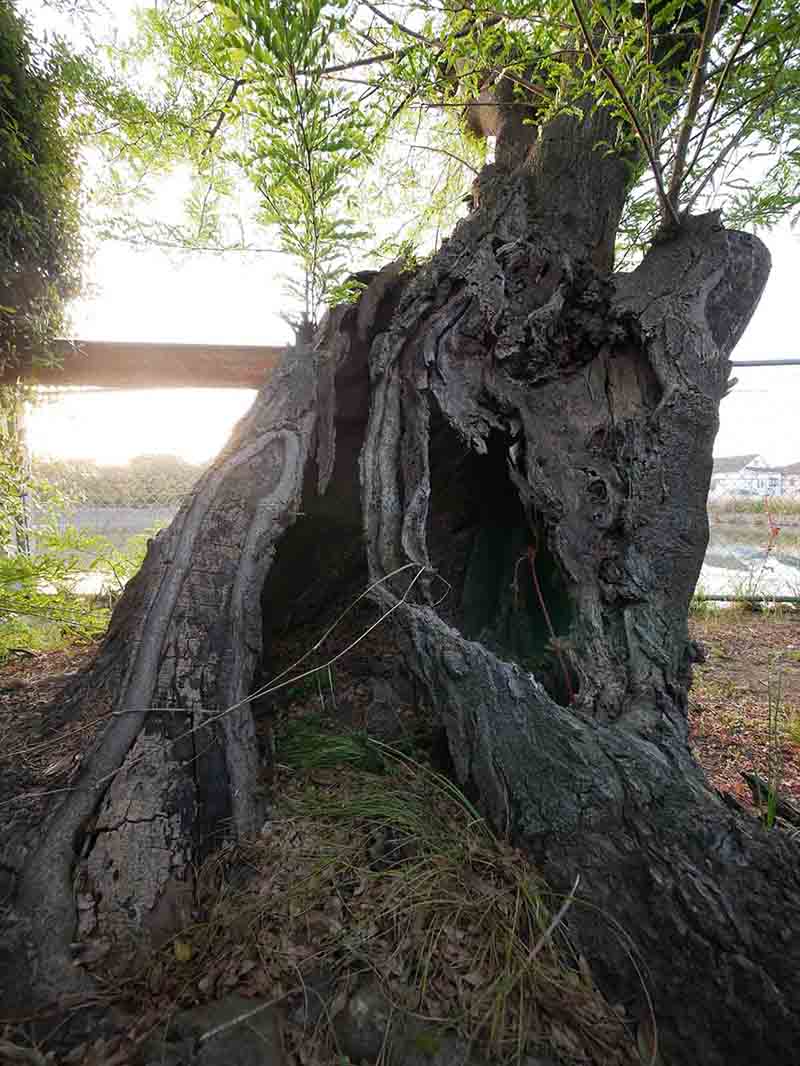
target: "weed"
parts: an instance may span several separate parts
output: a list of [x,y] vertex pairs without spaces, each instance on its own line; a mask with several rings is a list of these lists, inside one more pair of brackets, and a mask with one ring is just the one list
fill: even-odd
[[730,497],[711,502],[708,510],[712,513],[732,513],[761,514],[769,512],[780,515],[800,515],[800,500],[792,497],[777,497],[749,498]]
[[708,590],[701,582],[696,587],[690,604],[689,611],[690,615],[701,618],[705,618],[716,613],[719,609],[719,604],[704,598],[709,594]]
[[772,828],[775,822],[777,801],[783,772],[782,728],[783,706],[782,675],[779,668],[773,667],[768,678],[768,725],[767,748],[767,790],[766,809],[763,814],[764,822],[768,829]]
[[383,768],[383,760],[377,747],[365,734],[332,732],[329,723],[327,729],[324,719],[318,715],[305,715],[301,718],[289,719],[275,738],[278,759],[286,766],[299,770],[325,769],[340,766],[350,766],[372,772],[380,772]]
[[[72,527],[60,531],[53,521],[32,531],[31,539],[35,546],[33,554],[0,554],[0,661],[14,649],[45,651],[91,640],[101,635],[107,626],[111,607],[129,578],[139,569],[147,549],[148,533],[132,536],[123,550],[116,549],[105,537],[85,533]],[[111,593],[98,596],[87,596],[79,591],[82,579],[90,572],[100,575]]]
[[772,556],[781,531],[774,518],[769,498],[764,498],[762,510],[767,519],[767,537],[761,562],[757,567],[748,571],[747,577],[738,584],[733,591],[733,596],[746,600],[752,600],[750,604],[742,605],[752,610],[758,610],[763,609],[763,604],[755,602],[761,600],[763,593],[763,580],[772,570]]

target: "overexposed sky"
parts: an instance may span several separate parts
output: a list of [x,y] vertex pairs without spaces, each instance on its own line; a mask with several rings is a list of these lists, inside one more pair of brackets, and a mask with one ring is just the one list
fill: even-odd
[[[292,333],[280,315],[289,310],[282,275],[292,267],[286,258],[277,254],[201,253],[189,255],[109,241],[99,246],[89,267],[89,295],[73,307],[74,334],[78,339],[171,341],[273,345],[287,343]],[[121,462],[141,453],[173,452],[195,462],[212,458],[253,397],[245,390],[161,390],[151,392],[71,394],[31,412],[28,422],[29,444],[35,453]],[[800,462],[800,432],[797,427],[800,404],[800,366],[736,371],[740,383],[723,402],[716,456],[758,452],[774,463]],[[786,226],[762,235],[773,256],[773,269],[764,298],[732,358],[800,358],[800,333],[795,322],[800,276],[800,238]],[[131,0],[105,0],[104,31],[127,34],[132,30]],[[27,6],[37,30],[69,28],[58,12],[29,0]],[[180,209],[181,177],[164,181],[160,207],[169,214]]]
[[72,318],[76,337],[88,340],[116,340],[279,345],[290,341],[293,333],[280,315],[293,310],[284,294],[283,276],[290,264],[281,255],[232,253],[196,253],[191,255],[152,249],[140,249],[114,241],[101,244],[90,267],[90,294],[72,307]]
[[27,412],[26,423],[29,447],[34,454],[44,457],[92,459],[101,464],[124,465],[139,454],[174,454],[196,464],[210,460],[221,450],[234,425],[252,403],[254,391],[230,389],[159,389],[155,390],[84,391],[46,400]]
[[[720,427],[714,451],[715,456],[760,453],[772,463],[781,465],[800,461],[800,366],[736,369],[733,374],[739,382],[721,404]],[[749,326],[732,356],[732,360],[800,358],[800,330],[797,326],[795,310],[800,290],[800,234],[792,234],[787,224],[770,233],[760,234],[772,254],[772,271],[763,296]]]
[[[100,249],[93,263],[93,296],[74,307],[75,334],[82,339],[184,341],[275,345],[288,342],[292,333],[279,314],[287,307],[280,275],[285,268],[280,256],[227,254],[168,255],[158,250],[141,251],[111,242]],[[71,394],[31,412],[28,423],[30,445],[37,454],[95,458],[98,462],[125,462],[137,454],[169,452],[197,462],[212,458],[251,401],[252,393],[244,390],[188,390]],[[736,370],[739,383],[722,404],[720,430],[715,449],[716,456],[759,452],[776,465],[800,461],[800,368],[794,367]],[[773,255],[773,272],[758,309],[733,358],[800,358],[800,336],[794,312],[800,278],[800,239],[786,230],[764,236]]]

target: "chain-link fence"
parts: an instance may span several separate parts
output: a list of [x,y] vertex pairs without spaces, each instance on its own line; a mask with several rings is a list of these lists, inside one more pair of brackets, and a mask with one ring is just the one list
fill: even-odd
[[[797,428],[797,413],[800,409],[800,359],[734,360],[733,376],[738,380],[722,404],[709,503],[710,543],[698,586],[698,597],[791,598],[800,600],[800,433]],[[129,537],[167,523],[203,469],[203,465],[163,455],[134,458],[127,464],[64,460],[34,463],[34,468],[72,501],[60,524],[73,523],[87,532],[102,534],[123,550]],[[129,394],[129,411],[120,393],[99,392],[95,395],[82,394],[79,423],[88,442],[96,419],[97,451],[102,456],[103,433],[108,434],[108,407],[114,407],[115,438],[126,439],[139,426],[143,433],[139,446],[143,452],[153,438],[153,430],[166,419],[147,415],[142,394]],[[184,443],[198,428],[223,440],[248,401],[243,389],[237,405],[211,419],[206,406],[195,411],[196,395],[186,389],[169,400],[169,423],[187,422],[181,434]],[[60,400],[45,409],[49,427],[58,416]],[[77,419],[75,411],[64,422],[64,440]]]

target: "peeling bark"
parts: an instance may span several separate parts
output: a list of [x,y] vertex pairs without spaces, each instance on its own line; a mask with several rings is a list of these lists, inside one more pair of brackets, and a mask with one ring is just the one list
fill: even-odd
[[[572,908],[572,933],[610,995],[644,1018],[641,971],[652,994],[665,1062],[732,1066],[759,1058],[789,1066],[800,1043],[800,943],[789,933],[800,912],[797,848],[721,801],[689,754],[686,712],[692,653],[685,618],[708,538],[706,501],[719,402],[726,388],[730,353],[761,295],[769,256],[756,238],[725,231],[714,216],[690,221],[628,275],[609,274],[602,226],[575,224],[559,207],[548,226],[542,195],[573,157],[563,153],[512,175],[490,174],[482,204],[413,278],[389,268],[374,279],[358,306],[333,311],[314,352],[290,352],[171,527],[157,538],[117,610],[101,656],[71,698],[103,702],[116,714],[68,799],[53,815],[21,883],[33,955],[56,951],[35,977],[39,991],[53,996],[75,980],[67,949],[75,928],[73,877],[89,902],[83,921],[116,934],[168,929],[191,891],[191,864],[231,833],[247,834],[259,825],[259,791],[248,698],[257,671],[269,674],[269,639],[275,627],[305,622],[363,560],[373,582],[410,562],[424,571],[412,603],[388,580],[374,595],[392,616],[411,669],[444,723],[457,778],[496,826],[526,849],[558,891],[581,877],[581,905]],[[625,184],[615,170],[603,173],[610,213]],[[452,591],[440,604],[443,577]]]
[[[718,408],[728,376],[728,358],[765,284],[770,260],[755,237],[723,231],[715,217],[696,220],[676,239],[654,248],[636,272],[605,280],[583,267],[547,259],[539,238],[503,232],[508,212],[483,227],[481,218],[463,224],[433,266],[407,289],[388,332],[372,346],[373,409],[361,462],[372,579],[410,560],[444,575],[455,589],[446,621],[432,606],[402,604],[395,615],[413,668],[445,724],[457,776],[496,826],[524,846],[553,885],[564,891],[580,873],[583,905],[572,919],[573,932],[601,976],[606,993],[644,1015],[642,987],[629,955],[632,942],[653,995],[666,1062],[751,1062],[753,1055],[789,1065],[799,1041],[800,945],[790,932],[800,907],[797,853],[789,841],[730,808],[712,791],[689,752],[686,701],[691,655],[685,617],[707,543],[706,502]],[[487,516],[451,502],[486,490],[497,477],[499,446],[520,503],[503,511],[505,526],[519,529],[517,554],[531,547],[540,558],[542,537],[562,579],[569,623],[560,649],[578,690],[571,701],[538,663],[525,659],[496,626],[477,643],[468,639],[466,590],[473,561],[453,549],[466,522],[486,527]],[[444,423],[485,460],[483,480],[474,463],[456,488],[427,462]],[[503,552],[497,586],[515,583],[515,551]],[[398,601],[381,591],[386,607]],[[530,621],[518,610],[518,628]]]

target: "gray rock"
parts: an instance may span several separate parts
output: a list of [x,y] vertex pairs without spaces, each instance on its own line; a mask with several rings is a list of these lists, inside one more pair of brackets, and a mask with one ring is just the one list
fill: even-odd
[[392,1009],[378,986],[372,982],[360,987],[349,999],[344,1009],[336,1015],[333,1024],[338,1046],[343,1053],[357,1063],[378,1058],[387,1040],[387,1031],[392,1021]]
[[365,724],[367,733],[386,744],[395,744],[407,738],[408,733],[405,725],[395,706],[385,702],[373,702],[367,710]]
[[266,1001],[231,995],[225,999],[179,1012],[171,1021],[165,1037],[160,1036],[147,1042],[142,1060],[145,1066],[284,1066],[285,1061],[281,1037],[280,1012]]
[[302,989],[290,996],[288,1002],[288,1017],[290,1022],[305,1029],[314,1029],[318,1024],[329,1016],[332,1004],[336,994],[338,983],[335,973],[329,969],[321,968],[304,975]]
[[[339,1050],[355,1063],[374,1062],[380,1058],[392,1066],[491,1066],[489,1059],[456,1032],[393,1009],[376,983],[368,982],[357,989],[333,1023]],[[551,1058],[535,1056],[524,1059],[524,1066],[558,1066]]]

